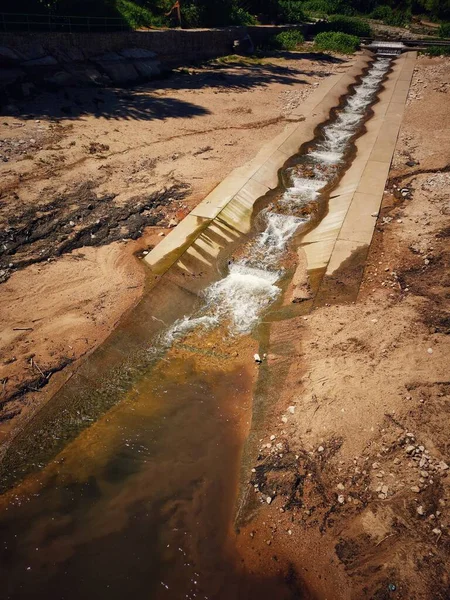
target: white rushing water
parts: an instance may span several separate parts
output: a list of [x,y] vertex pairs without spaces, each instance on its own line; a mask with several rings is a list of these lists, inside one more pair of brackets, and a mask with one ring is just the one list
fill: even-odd
[[[204,293],[204,306],[196,315],[178,320],[164,335],[163,343],[168,345],[198,327],[210,328],[226,321],[232,334],[248,334],[258,322],[262,313],[278,296],[281,290],[276,284],[283,272],[279,264],[290,241],[306,218],[278,212],[273,206],[262,214],[264,229],[247,248],[246,256],[235,262],[230,262],[228,274],[222,279],[208,287]],[[317,200],[325,187],[333,183],[349,149],[351,138],[357,133],[368,106],[374,99],[383,78],[389,67],[390,59],[384,58],[376,61],[348,99],[335,120],[324,128],[322,136],[306,154],[299,166],[288,169],[286,173],[290,182],[279,202],[280,208],[294,211],[300,207]],[[306,166],[310,177],[302,176]]]

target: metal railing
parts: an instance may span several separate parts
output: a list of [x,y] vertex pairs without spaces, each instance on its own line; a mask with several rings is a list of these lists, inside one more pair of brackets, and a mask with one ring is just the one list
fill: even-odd
[[7,32],[16,32],[27,31],[34,32],[43,31],[66,32],[70,33],[75,32],[82,32],[123,31],[131,29],[121,17],[72,16],[43,14],[0,13],[0,31]]

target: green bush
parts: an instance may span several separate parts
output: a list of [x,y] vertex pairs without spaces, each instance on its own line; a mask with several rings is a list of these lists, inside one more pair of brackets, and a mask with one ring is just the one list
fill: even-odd
[[248,12],[239,6],[233,5],[230,15],[229,24],[232,25],[239,25],[243,26],[250,25],[255,25],[258,23],[257,19]]
[[314,40],[315,46],[318,50],[332,51],[345,54],[351,54],[355,52],[359,45],[359,37],[340,32],[322,32],[317,35]]
[[339,14],[351,15],[355,14],[354,9],[348,4],[350,3],[340,0],[307,0],[302,3],[303,10],[316,16],[325,16],[338,13]]
[[442,23],[439,28],[439,37],[442,38],[450,38],[450,23]]
[[378,20],[384,21],[392,16],[392,9],[390,6],[386,5],[380,5],[375,8],[370,15],[371,18]]
[[429,46],[424,50],[420,53],[425,54],[431,56],[450,56],[450,47],[446,46]]
[[272,38],[272,47],[278,49],[291,51],[296,49],[300,45],[304,42],[304,38],[301,32],[294,30],[288,30],[290,31],[285,31],[278,34]]
[[369,37],[371,34],[371,28],[368,22],[360,18],[341,15],[332,15],[329,20],[327,31],[335,31],[361,37]]
[[410,11],[392,10],[390,16],[386,17],[383,21],[386,25],[401,27],[403,27],[411,22],[412,16]]
[[278,19],[281,23],[288,24],[294,24],[303,22],[305,19],[305,15],[301,3],[297,1],[292,2],[288,0],[280,0],[278,4],[279,6],[279,12]]
[[130,28],[135,29],[153,26],[161,26],[163,23],[163,19],[154,15],[147,9],[128,0],[116,0],[115,5],[116,9],[122,18],[123,18]]

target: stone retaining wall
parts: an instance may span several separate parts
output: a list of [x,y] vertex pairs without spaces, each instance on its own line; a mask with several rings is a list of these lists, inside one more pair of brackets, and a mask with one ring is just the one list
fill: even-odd
[[30,94],[34,88],[44,85],[57,87],[83,85],[124,85],[147,80],[160,74],[161,70],[229,54],[235,52],[235,42],[241,42],[250,34],[255,41],[255,45],[260,45],[276,33],[290,28],[289,26],[263,27],[233,27],[218,29],[162,30],[98,33],[21,32],[0,33],[0,88],[4,103]]

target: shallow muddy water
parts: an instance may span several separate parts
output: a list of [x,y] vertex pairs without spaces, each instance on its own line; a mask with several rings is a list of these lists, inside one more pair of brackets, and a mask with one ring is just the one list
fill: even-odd
[[281,297],[286,270],[284,259],[290,245],[320,212],[319,207],[348,164],[354,137],[358,134],[389,66],[388,59],[375,62],[353,93],[312,144],[283,173],[284,188],[270,198],[255,219],[255,230],[231,256],[222,277],[217,277],[198,296],[185,289],[176,289],[169,276],[160,295],[152,289],[152,300],[142,304],[123,330],[97,352],[39,421],[22,434],[23,447],[9,463],[24,478],[0,497],[1,565],[3,596],[12,600],[38,598],[71,600],[77,598],[201,598],[206,599],[297,598],[306,596],[281,575],[274,579],[243,572],[234,547],[234,515],[242,450],[251,426],[253,393],[258,368],[248,359],[258,348],[258,322]]

